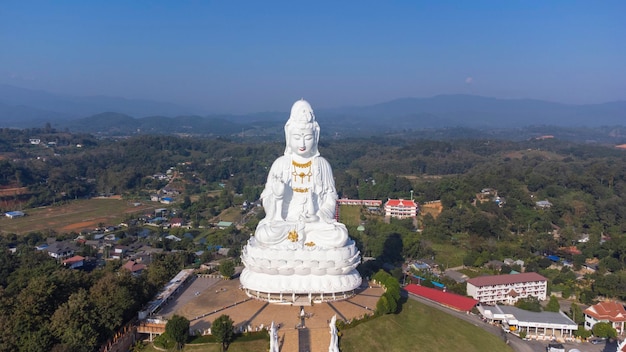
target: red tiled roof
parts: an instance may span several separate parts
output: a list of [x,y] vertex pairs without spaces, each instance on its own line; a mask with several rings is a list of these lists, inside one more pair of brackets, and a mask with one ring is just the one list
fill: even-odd
[[461,311],[470,311],[479,301],[475,299],[452,293],[444,292],[437,289],[422,286],[414,284],[409,284],[404,288],[410,293],[434,301],[442,305]]
[[146,265],[144,264],[137,263],[131,260],[127,262],[126,262],[123,267],[128,270],[132,272],[135,272],[140,271],[146,268]]
[[84,260],[85,258],[81,256],[77,255],[70,258],[64,260],[63,263],[64,264],[72,264],[77,263]]
[[537,273],[531,272],[525,273],[501,275],[482,276],[474,278],[467,280],[467,282],[477,287],[497,285],[520,283],[526,282],[541,281],[547,281],[547,279],[541,275]]
[[413,200],[395,199],[389,199],[385,204],[385,206],[395,206],[412,207],[416,207],[417,205]]
[[578,255],[582,254],[582,250],[581,252],[576,246],[571,246],[567,247],[563,247],[559,248],[560,251],[573,255]]
[[626,322],[626,310],[623,305],[615,301],[604,301],[585,309],[584,313],[588,314],[597,320],[607,320],[613,322]]

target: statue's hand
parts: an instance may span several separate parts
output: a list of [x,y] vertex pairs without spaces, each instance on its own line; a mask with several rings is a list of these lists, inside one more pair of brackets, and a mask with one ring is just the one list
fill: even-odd
[[281,179],[280,175],[279,175],[273,174],[275,175],[272,175],[273,180],[272,181],[272,191],[274,195],[278,198],[282,198],[284,194],[286,185],[285,185]]
[[303,217],[303,221],[307,223],[309,223],[318,222],[320,218],[317,215],[313,214],[304,214]]

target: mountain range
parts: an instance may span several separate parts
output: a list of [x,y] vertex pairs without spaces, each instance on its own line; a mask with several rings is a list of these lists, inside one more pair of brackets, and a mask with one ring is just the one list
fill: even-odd
[[[80,132],[122,135],[141,133],[180,133],[214,135],[231,135],[241,133],[256,135],[280,134],[289,111],[257,113],[240,115],[206,115],[194,109],[174,104],[154,101],[100,96],[82,97],[63,95],[0,84],[0,127],[25,128],[42,127],[48,122],[54,128]],[[327,132],[368,135],[384,132],[388,133],[396,131],[450,128],[498,129],[545,125],[573,128],[579,127],[626,126],[626,100],[596,104],[577,105],[527,99],[502,99],[469,95],[440,95],[428,98],[403,98],[373,105],[332,108],[328,109],[315,109],[317,119]]]

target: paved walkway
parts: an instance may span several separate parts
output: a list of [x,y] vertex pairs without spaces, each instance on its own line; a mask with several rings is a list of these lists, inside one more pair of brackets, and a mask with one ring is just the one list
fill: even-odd
[[383,291],[381,287],[363,287],[357,295],[347,300],[320,304],[304,307],[306,318],[303,319],[304,328],[301,327],[300,306],[268,304],[267,302],[251,299],[239,288],[240,284],[238,279],[225,281],[210,279],[198,278],[180,295],[186,299],[177,299],[169,303],[161,313],[166,318],[174,314],[182,315],[189,319],[192,330],[208,331],[213,320],[225,313],[233,320],[236,327],[251,330],[260,330],[273,324],[279,324],[279,340],[281,344],[281,352],[302,352],[306,351],[315,352],[327,352],[330,341],[329,328],[328,324],[333,315],[337,315],[337,320],[350,320],[362,317],[367,314],[372,314],[376,304]]

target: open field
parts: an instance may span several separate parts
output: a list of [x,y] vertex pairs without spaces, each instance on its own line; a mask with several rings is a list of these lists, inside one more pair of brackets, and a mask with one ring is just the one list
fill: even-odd
[[77,200],[67,204],[24,210],[27,216],[13,219],[5,217],[0,217],[0,233],[9,233],[24,234],[36,231],[54,230],[58,233],[79,232],[85,229],[93,229],[100,223],[107,225],[116,225],[123,221],[130,214],[143,214],[149,212],[153,212],[155,208],[159,207],[159,203],[145,202],[138,206],[134,206],[132,201],[115,198],[94,198],[86,200]]
[[340,216],[339,221],[347,225],[356,226],[360,225],[360,216],[361,206],[349,205],[341,205],[340,208]]
[[437,253],[436,258],[438,263],[442,264],[443,268],[442,269],[459,266],[463,265],[463,259],[466,254],[466,249],[464,249],[462,245],[458,244],[451,244],[453,243],[445,244],[433,243],[432,246],[433,250]]

